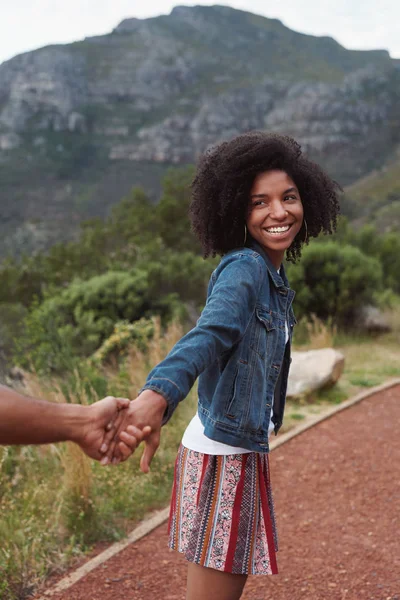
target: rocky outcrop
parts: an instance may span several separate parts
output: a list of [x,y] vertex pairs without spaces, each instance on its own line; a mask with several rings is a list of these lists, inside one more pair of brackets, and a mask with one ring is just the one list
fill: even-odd
[[[133,176],[123,188],[115,185],[115,202],[134,185],[146,183],[152,177],[139,175],[152,164],[156,173],[169,165],[193,162],[202,151],[221,140],[252,129],[263,129],[295,135],[311,157],[321,162],[343,186],[384,163],[400,139],[400,64],[383,51],[359,52],[346,50],[331,38],[307,36],[291,31],[279,21],[220,6],[177,7],[169,15],[148,19],[126,19],[108,35],[93,37],[73,44],[44,48],[18,56],[0,65],[0,171],[4,167],[7,183],[1,186],[0,206],[14,204],[12,227],[18,227],[21,220],[47,214],[48,209],[33,210],[32,205],[44,197],[49,206],[56,206],[49,194],[71,203],[73,197],[66,192],[70,183],[76,189],[88,188],[108,173],[124,169]],[[92,170],[81,186],[81,172],[88,163]],[[0,212],[0,252],[2,243],[4,214]]]
[[[382,144],[391,137],[391,125],[389,118],[393,105],[393,100],[388,90],[389,82],[381,73],[370,68],[347,76],[341,84],[313,83],[291,83],[267,79],[260,85],[251,88],[231,90],[214,96],[203,96],[194,114],[180,114],[178,105],[174,116],[169,116],[159,123],[138,130],[136,143],[111,147],[110,159],[149,160],[158,162],[175,163],[192,161],[210,145],[251,129],[263,129],[293,135],[308,152],[328,155],[336,153],[339,147],[343,153],[351,150],[356,156],[358,147],[364,157],[370,152],[364,148],[366,139],[375,139]],[[375,91],[373,103],[366,98],[366,90]]]
[[21,132],[29,128],[37,130],[63,130],[68,129],[68,120],[71,113],[79,106],[84,105],[87,101],[87,80],[84,71],[82,58],[74,55],[68,47],[49,48],[49,47],[19,56],[0,66],[0,125],[10,131]]
[[[28,129],[88,132],[88,120],[96,131],[109,129],[109,121],[114,121],[115,138],[120,137],[119,128],[129,128],[131,138],[124,147],[117,143],[110,147],[110,158],[144,161],[184,162],[192,159],[210,144],[248,129],[261,128],[293,134],[309,149],[329,153],[372,134],[387,140],[389,133],[386,124],[395,99],[392,92],[393,76],[396,66],[385,53],[355,53],[344,49],[330,38],[313,38],[292,32],[276,20],[266,19],[228,8],[217,7],[176,7],[169,16],[143,20],[126,18],[110,35],[91,38],[79,43],[42,49],[19,56],[0,66],[0,126],[7,132],[17,133]],[[313,63],[318,75],[310,67]]]

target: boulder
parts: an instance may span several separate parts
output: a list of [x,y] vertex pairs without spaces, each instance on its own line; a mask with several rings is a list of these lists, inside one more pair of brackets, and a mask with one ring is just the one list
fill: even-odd
[[379,309],[375,307],[370,305],[366,305],[361,308],[356,324],[357,328],[369,333],[385,333],[391,331],[391,327],[386,318],[383,314]]
[[344,364],[344,355],[340,352],[331,348],[325,348],[323,349],[292,353],[292,362],[290,370],[287,393],[287,397],[297,397],[306,395],[318,389],[334,385],[338,380],[343,372]]

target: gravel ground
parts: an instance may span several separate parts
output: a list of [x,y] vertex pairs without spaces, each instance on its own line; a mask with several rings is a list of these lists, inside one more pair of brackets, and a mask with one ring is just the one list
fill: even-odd
[[[242,600],[400,600],[400,438],[398,428],[400,421],[400,386],[375,395],[319,424],[275,450],[271,456],[272,481],[276,508],[280,546],[278,557],[279,576],[249,577]],[[186,567],[183,557],[167,549],[167,528],[165,524],[109,560],[63,593],[51,597],[56,600],[184,600]]]

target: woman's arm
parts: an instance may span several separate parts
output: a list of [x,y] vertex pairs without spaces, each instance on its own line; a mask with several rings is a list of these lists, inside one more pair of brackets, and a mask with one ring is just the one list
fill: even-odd
[[168,404],[163,424],[167,422],[180,401],[186,397],[198,376],[225,352],[230,350],[244,335],[255,309],[263,277],[263,273],[259,262],[255,256],[246,253],[233,255],[219,274],[205,307],[195,327],[178,342],[164,360],[151,371],[142,390],[152,390],[163,396]]
[[[180,401],[186,397],[198,376],[224,352],[232,348],[245,333],[255,308],[263,278],[263,271],[260,263],[253,254],[234,254],[219,274],[207,303],[196,326],[178,342],[164,360],[152,370],[138,398],[132,402],[125,415],[124,420],[104,461],[113,461],[125,460],[132,452],[131,447],[137,445],[131,426],[141,427],[145,423],[151,427],[152,431],[146,442],[146,447],[141,464],[142,471],[147,472],[152,458],[159,444],[161,426],[167,422]],[[118,438],[124,443],[117,445]]]

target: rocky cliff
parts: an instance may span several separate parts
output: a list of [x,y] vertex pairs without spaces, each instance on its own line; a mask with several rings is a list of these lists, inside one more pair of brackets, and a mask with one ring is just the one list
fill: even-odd
[[167,166],[191,162],[209,145],[247,130],[259,128],[295,135],[313,158],[321,161],[342,184],[350,183],[384,164],[400,140],[400,72],[398,64],[385,51],[359,52],[346,50],[330,38],[316,38],[291,31],[279,21],[220,6],[208,7],[176,7],[170,15],[144,20],[126,19],[110,34],[63,46],[48,47],[16,57],[0,65],[0,230],[2,251],[20,244],[26,249],[50,243],[61,236],[69,237],[80,218],[103,213],[135,184],[143,184],[156,196],[161,175]]

